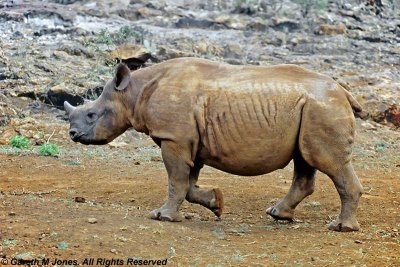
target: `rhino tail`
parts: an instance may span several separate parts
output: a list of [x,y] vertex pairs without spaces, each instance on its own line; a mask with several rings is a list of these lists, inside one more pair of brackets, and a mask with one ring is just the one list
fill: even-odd
[[346,95],[347,99],[349,102],[352,108],[355,112],[360,112],[362,111],[362,107],[361,106],[358,102],[351,94],[347,89],[348,87],[345,85],[341,83],[339,83],[341,86]]

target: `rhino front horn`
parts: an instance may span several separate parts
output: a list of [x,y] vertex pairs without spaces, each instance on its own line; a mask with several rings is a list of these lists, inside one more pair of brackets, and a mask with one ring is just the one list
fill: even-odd
[[64,108],[66,112],[68,115],[72,113],[75,109],[77,107],[72,106],[68,101],[64,101]]

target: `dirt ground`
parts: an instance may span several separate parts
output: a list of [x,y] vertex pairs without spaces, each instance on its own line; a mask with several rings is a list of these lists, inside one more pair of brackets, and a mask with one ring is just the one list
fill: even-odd
[[[291,182],[292,164],[283,169],[263,176],[251,177],[234,176],[206,167],[201,172],[200,184],[216,186],[222,189],[225,197],[226,209],[220,221],[211,212],[202,207],[185,202],[182,209],[187,219],[180,223],[161,222],[150,220],[147,216],[149,211],[160,206],[166,197],[167,185],[166,173],[157,148],[147,138],[139,145],[113,148],[109,146],[98,147],[78,145],[68,141],[62,147],[63,152],[59,158],[39,156],[33,153],[0,153],[0,223],[0,254],[7,259],[14,257],[28,259],[77,259],[80,264],[86,257],[114,259],[168,259],[168,266],[276,266],[399,266],[400,262],[400,182],[400,167],[397,147],[399,135],[395,135],[393,141],[387,140],[384,150],[374,151],[374,136],[382,136],[381,129],[369,131],[363,129],[361,120],[357,119],[360,134],[354,152],[354,164],[365,190],[359,207],[358,218],[362,228],[360,232],[340,233],[327,231],[327,223],[338,214],[340,206],[339,198],[331,180],[320,172],[317,176],[316,192],[301,203],[297,209],[296,217],[298,221],[290,224],[277,222],[265,214],[265,209],[274,203],[288,191]],[[84,197],[85,203],[76,202],[75,197]]]

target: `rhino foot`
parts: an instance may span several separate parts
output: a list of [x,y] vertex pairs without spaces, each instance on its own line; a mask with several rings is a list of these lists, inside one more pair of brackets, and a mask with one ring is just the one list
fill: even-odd
[[159,208],[150,212],[150,218],[155,220],[166,221],[174,222],[178,222],[182,221],[183,217],[181,213],[179,211],[175,211],[163,208]]
[[340,220],[342,219],[338,219],[333,221],[328,225],[328,229],[333,231],[344,232],[358,231],[360,228],[359,224],[356,219],[345,221]]
[[294,217],[294,210],[284,209],[280,207],[279,208],[279,203],[277,206],[271,207],[266,210],[266,213],[273,217],[274,219],[281,220],[293,221]]

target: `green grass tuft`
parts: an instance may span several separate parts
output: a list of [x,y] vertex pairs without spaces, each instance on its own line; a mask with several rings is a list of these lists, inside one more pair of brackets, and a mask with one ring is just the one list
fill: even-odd
[[30,146],[30,142],[29,141],[26,137],[19,135],[14,135],[10,141],[9,140],[9,145],[13,147],[14,148],[25,149],[29,147]]
[[46,143],[40,146],[38,151],[40,155],[45,156],[57,156],[59,153],[60,152],[59,147],[55,144],[50,143]]

